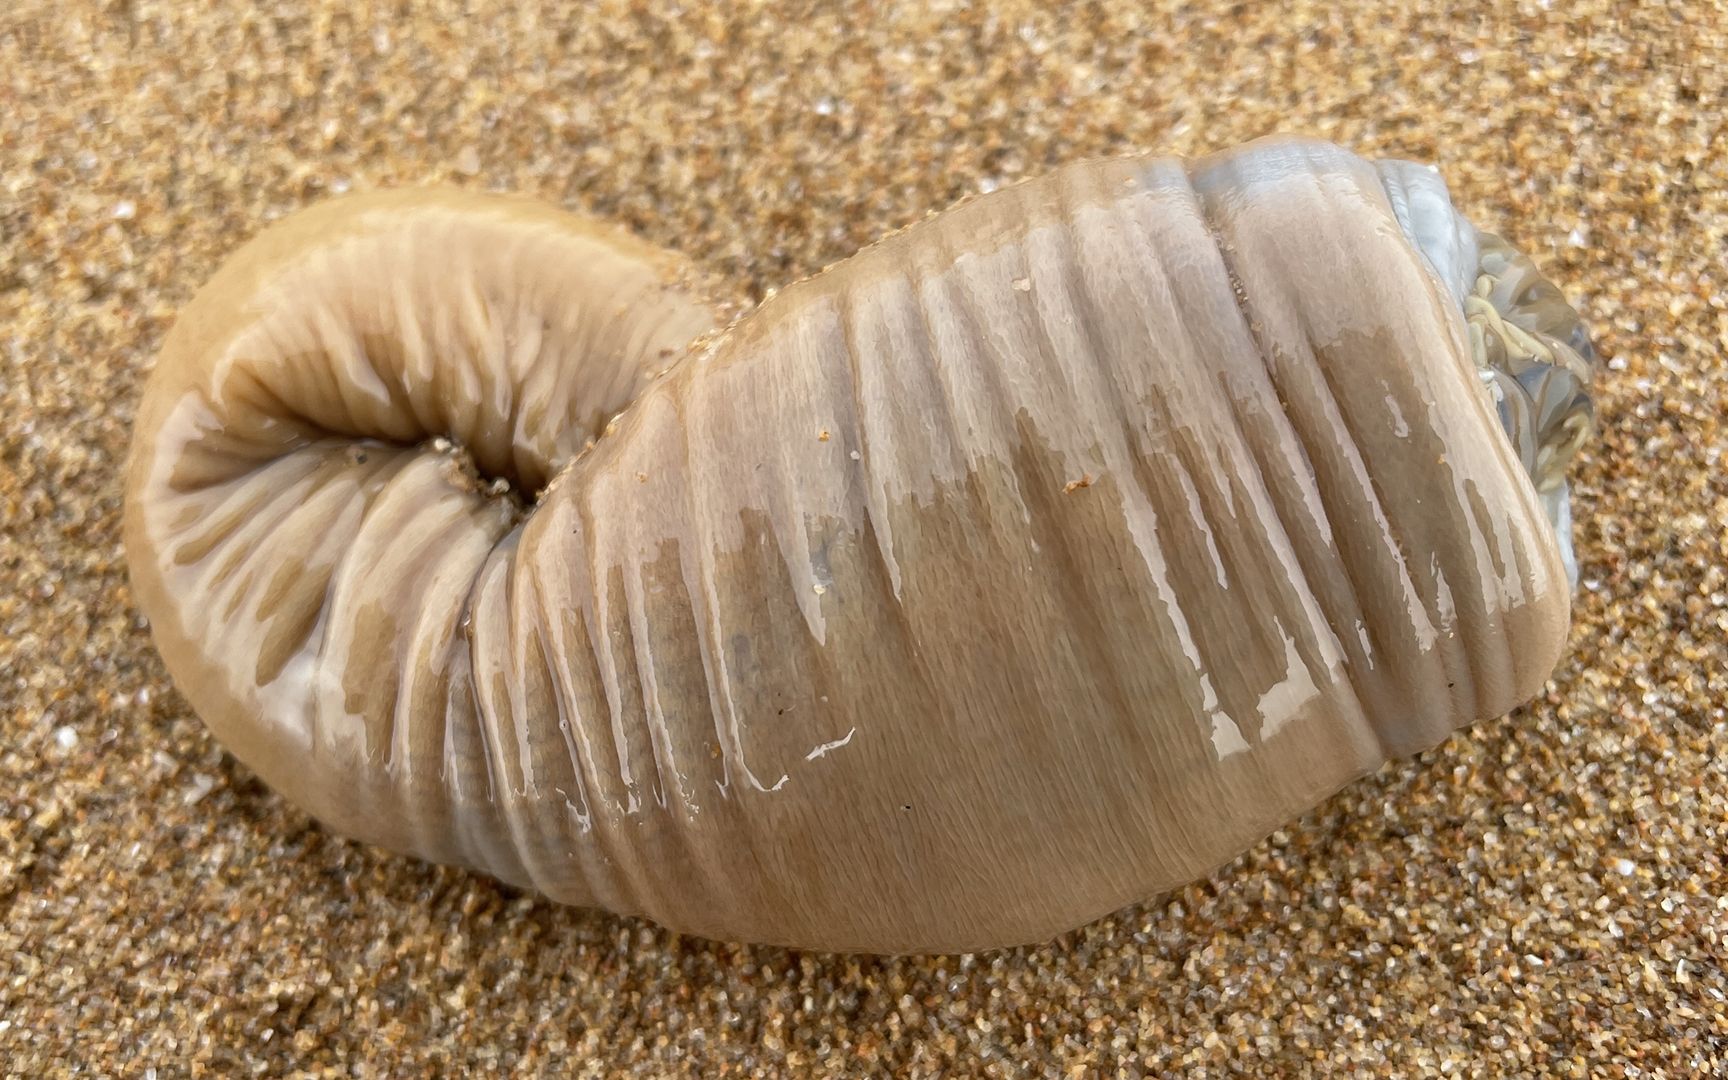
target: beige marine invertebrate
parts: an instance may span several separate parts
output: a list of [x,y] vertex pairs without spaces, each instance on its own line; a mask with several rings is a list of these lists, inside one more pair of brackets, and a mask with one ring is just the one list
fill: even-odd
[[220,272],[180,318],[144,396],[128,483],[126,539],[138,595],[176,682],[226,746],[294,801],[343,834],[701,935],[844,950],[947,951],[1037,941],[1207,872],[1353,779],[1535,695],[1562,652],[1569,616],[1564,467],[1589,429],[1590,348],[1575,314],[1524,258],[1456,215],[1436,173],[1306,140],[1276,139],[1190,162],[1147,156],[1076,165],[933,217],[778,295],[725,331],[682,261],[580,219],[520,201],[424,191],[339,199],[265,231]]

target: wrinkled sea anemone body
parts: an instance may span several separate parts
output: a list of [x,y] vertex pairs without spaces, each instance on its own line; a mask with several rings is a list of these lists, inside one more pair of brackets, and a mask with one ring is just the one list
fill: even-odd
[[1564,650],[1573,564],[1565,467],[1589,435],[1592,349],[1575,312],[1526,258],[1460,216],[1435,171],[1282,137],[1191,161],[1146,155],[1080,164],[968,202],[892,235],[732,321],[688,262],[601,224],[525,200],[428,190],[352,196],[305,210],[248,242],[182,312],[145,391],[128,475],[125,539],[136,592],[174,681],[221,741],[275,788],[340,834],[702,936],[853,952],[959,951],[1039,941],[1209,872],[1357,778],[1535,696]]

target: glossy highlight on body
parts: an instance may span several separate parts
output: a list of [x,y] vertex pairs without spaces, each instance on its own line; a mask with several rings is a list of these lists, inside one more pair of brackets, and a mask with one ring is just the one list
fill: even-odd
[[[966,950],[1038,941],[1208,872],[1353,779],[1532,697],[1559,658],[1569,617],[1565,559],[1549,511],[1482,375],[1465,314],[1475,233],[1434,226],[1435,189],[1323,143],[1286,138],[1191,162],[1145,156],[1082,164],[973,201],[891,236],[731,323],[684,261],[582,219],[524,202],[450,193],[397,193],[335,201],[260,234],[182,315],[146,395],[128,483],[127,543],[139,595],[178,685],[224,743],[275,787],[343,834],[708,937],[873,952]],[[1541,343],[1572,330],[1544,308]]]

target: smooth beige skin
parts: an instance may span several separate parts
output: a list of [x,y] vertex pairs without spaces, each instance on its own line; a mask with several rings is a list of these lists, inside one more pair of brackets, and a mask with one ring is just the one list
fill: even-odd
[[[1352,780],[1537,694],[1561,654],[1569,620],[1567,582],[1553,532],[1472,361],[1466,319],[1398,228],[1372,164],[1323,143],[1280,139],[1189,162],[1149,156],[1074,166],[931,218],[780,294],[679,361],[676,352],[718,318],[678,259],[563,213],[521,202],[441,193],[344,198],[274,226],[240,252],[179,319],[145,395],[129,478],[125,534],[137,592],[174,679],[221,740],[270,784],[341,833],[706,937],[871,952],[956,951],[1039,941],[1211,871]],[[571,459],[531,511],[486,490],[433,437],[459,441],[481,473],[533,490]]]

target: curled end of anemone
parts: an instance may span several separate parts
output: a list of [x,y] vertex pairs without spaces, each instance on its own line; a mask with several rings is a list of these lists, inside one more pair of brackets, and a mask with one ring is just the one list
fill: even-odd
[[505,847],[493,835],[507,827],[493,810],[474,815],[476,836],[457,836],[458,802],[492,806],[503,779],[473,768],[478,756],[458,745],[464,725],[433,702],[466,700],[479,677],[461,658],[479,569],[513,546],[549,483],[594,447],[644,390],[677,363],[693,340],[727,315],[689,262],[616,228],[528,199],[437,188],[352,195],[312,207],[270,226],[238,250],[184,310],[167,339],[140,406],[128,474],[123,530],[135,592],[175,682],[226,745],[271,784],[342,832],[387,846],[473,866]]

